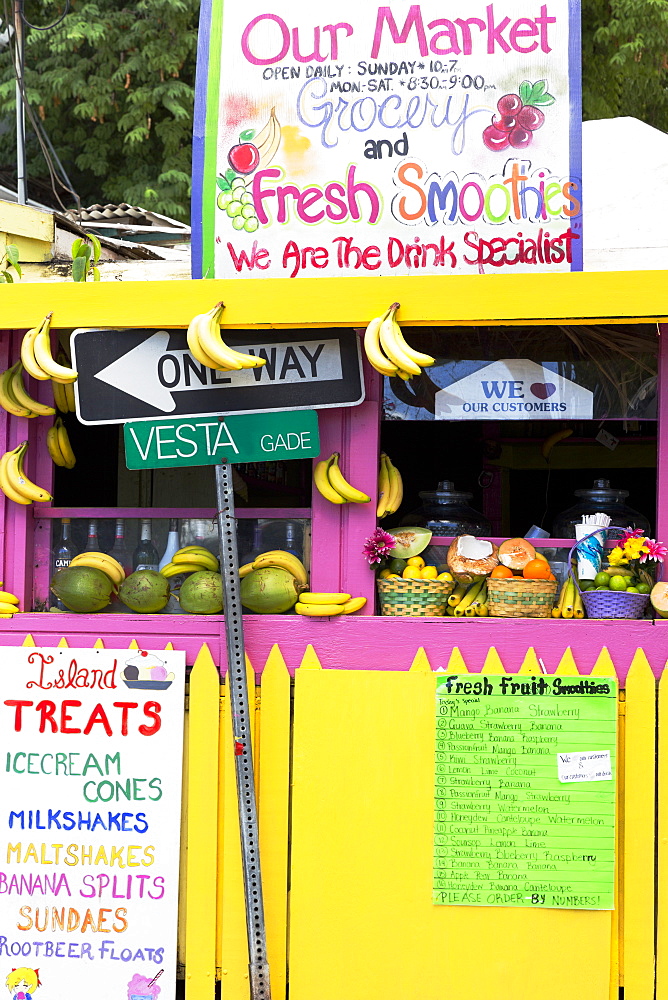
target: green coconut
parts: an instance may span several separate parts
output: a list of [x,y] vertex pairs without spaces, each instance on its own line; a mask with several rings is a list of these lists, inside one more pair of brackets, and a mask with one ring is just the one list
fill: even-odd
[[279,614],[289,610],[297,603],[299,591],[297,582],[289,571],[276,567],[267,567],[253,571],[241,580],[241,599],[243,606],[254,612],[262,614]]
[[213,571],[197,571],[188,576],[181,586],[179,594],[181,609],[187,613],[198,614],[216,614],[223,610],[222,579],[221,574]]
[[433,534],[431,530],[423,527],[400,527],[389,532],[395,539],[396,545],[387,555],[388,559],[407,559],[419,555],[428,546]]
[[113,585],[107,574],[93,567],[71,566],[58,570],[51,581],[50,588],[55,595],[69,610],[79,613],[90,613],[99,612],[110,603],[111,594],[113,590]]
[[120,600],[131,610],[138,613],[158,613],[165,607],[168,601],[170,588],[169,581],[157,571],[143,569],[136,571],[126,578],[121,587],[119,593]]

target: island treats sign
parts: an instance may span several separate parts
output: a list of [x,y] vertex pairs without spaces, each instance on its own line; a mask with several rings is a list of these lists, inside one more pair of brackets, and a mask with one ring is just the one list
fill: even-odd
[[315,5],[280,0],[269,6],[259,0],[233,4],[203,0],[200,25],[193,179],[193,253],[195,277],[275,277],[520,272],[580,270],[582,265],[579,0],[454,0],[445,7],[436,0],[410,5],[393,0],[384,7],[340,0],[333,18]]
[[435,806],[432,899],[435,904],[487,905],[579,909],[614,909],[617,683],[612,678],[502,675],[446,675],[436,679]]
[[12,997],[51,998],[84,997],[93,992],[103,1000],[156,1000],[175,996],[184,680],[183,652],[22,647],[3,651],[0,739],[3,803],[0,813],[0,978]]

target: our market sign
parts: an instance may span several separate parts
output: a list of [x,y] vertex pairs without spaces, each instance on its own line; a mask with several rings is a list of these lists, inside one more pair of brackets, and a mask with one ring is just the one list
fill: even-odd
[[175,996],[185,653],[172,651],[18,647],[3,649],[0,706],[0,749],[3,795],[0,888],[0,951],[4,957],[0,976],[13,996],[32,996],[39,983],[46,998],[87,997],[92,991],[102,1000]]
[[162,468],[213,465],[225,462],[230,464],[274,460],[286,460],[316,457],[320,451],[317,413],[313,411],[291,411],[271,414],[247,414],[227,417],[223,420],[201,418],[187,421],[137,421],[124,424],[126,463],[128,469]]
[[270,7],[258,0],[232,4],[219,0],[203,0],[200,18],[193,176],[193,264],[195,277],[312,277],[580,270],[582,266],[581,130],[579,0],[452,0],[445,6],[436,0],[408,4],[395,0],[379,5],[339,0],[335,19],[323,9],[291,0],[279,0]]
[[136,329],[132,330],[75,330],[71,338],[73,363],[80,374],[75,386],[78,419],[85,424],[124,423],[131,420],[156,418],[168,414],[177,417],[271,412],[277,410],[305,410],[358,405],[364,398],[359,339],[353,330],[225,331],[225,340],[231,347],[266,359],[265,366],[233,372],[216,371],[201,364],[188,351],[185,330]]
[[593,393],[543,366],[527,359],[509,359],[492,363],[435,393],[435,420],[500,420],[593,419]]

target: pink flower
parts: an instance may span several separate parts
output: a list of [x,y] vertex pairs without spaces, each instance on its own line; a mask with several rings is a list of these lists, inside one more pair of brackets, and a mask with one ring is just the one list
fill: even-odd
[[619,540],[616,540],[616,544],[622,547],[628,540],[643,537],[644,533],[643,529],[633,529],[627,528],[624,532]]
[[647,551],[642,553],[638,562],[643,563],[650,559],[656,561],[663,562],[664,558],[668,557],[668,546],[662,543],[656,542],[655,540],[647,538],[645,541],[645,546]]
[[384,556],[392,550],[396,544],[396,538],[378,526],[369,538],[366,538],[363,549],[363,554],[368,561],[370,565],[381,562]]

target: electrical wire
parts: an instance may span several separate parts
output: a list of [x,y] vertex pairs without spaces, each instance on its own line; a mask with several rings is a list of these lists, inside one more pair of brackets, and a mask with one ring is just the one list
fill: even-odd
[[24,24],[33,29],[39,31],[46,31],[51,30],[59,25],[63,20],[69,11],[70,7],[70,0],[66,0],[66,4],[65,9],[61,15],[53,22],[50,25],[42,27],[37,26],[28,21],[24,13],[24,6],[23,2],[20,3],[18,9],[19,14]]
[[[64,181],[59,177],[53,159],[42,134],[50,145],[46,132],[35,117],[26,95],[24,81],[17,71],[16,33],[11,31],[10,46],[13,72],[21,95],[21,99],[28,119],[33,129],[48,169],[52,192],[64,215],[68,211],[57,190],[57,186],[72,196],[76,203],[76,213],[81,221],[81,199],[73,187],[61,165]],[[9,26],[13,23],[7,0],[2,0],[5,23]],[[68,7],[55,24],[61,23],[69,8],[69,0],[66,0]],[[22,11],[21,18],[25,21]]]

